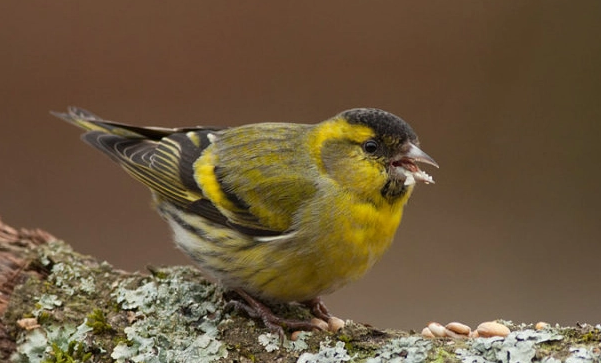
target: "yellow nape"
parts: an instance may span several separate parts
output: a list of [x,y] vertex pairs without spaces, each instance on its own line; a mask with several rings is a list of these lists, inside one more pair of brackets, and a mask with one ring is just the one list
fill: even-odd
[[339,116],[338,117],[325,121],[317,125],[312,131],[308,140],[309,147],[308,149],[313,159],[317,164],[319,168],[323,171],[324,167],[321,155],[322,147],[325,142],[333,142],[343,139],[360,143],[374,136],[374,131],[367,126],[355,124],[353,125],[349,124],[347,120]]

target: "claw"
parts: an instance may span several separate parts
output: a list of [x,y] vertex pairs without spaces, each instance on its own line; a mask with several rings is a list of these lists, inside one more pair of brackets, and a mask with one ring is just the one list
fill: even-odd
[[314,316],[318,318],[327,322],[332,316],[320,297],[315,298],[307,301],[302,302],[302,304],[309,308]]
[[[263,323],[272,333],[276,334],[280,337],[280,341],[284,343],[285,337],[284,328],[294,330],[311,331],[315,329],[319,330],[323,330],[320,326],[308,321],[286,319],[279,317],[272,312],[270,308],[244,291],[239,289],[234,291],[243,298],[245,302],[234,300],[229,301],[226,306],[227,309],[232,308],[244,311],[250,317],[254,319],[260,319]],[[318,297],[304,304],[310,307],[314,315],[318,317],[325,316],[329,316],[327,309]],[[319,311],[320,316],[314,312]],[[311,304],[314,300],[315,303]]]

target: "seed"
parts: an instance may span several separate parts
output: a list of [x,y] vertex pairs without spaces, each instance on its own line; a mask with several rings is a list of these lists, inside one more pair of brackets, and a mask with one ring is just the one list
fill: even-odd
[[421,334],[423,337],[428,338],[435,338],[434,334],[432,333],[428,327],[426,327],[422,330]]
[[507,327],[502,324],[495,322],[483,322],[477,327],[477,331],[481,337],[492,337],[497,336],[504,337],[509,335],[510,331]]
[[302,332],[303,331],[296,331],[292,332],[290,339],[293,341],[297,341],[299,337]]
[[329,331],[336,333],[337,332],[345,326],[345,322],[341,319],[336,317],[330,317],[328,321],[328,327]]
[[550,325],[549,323],[543,322],[542,321],[537,323],[536,322],[535,329],[538,330],[543,330],[549,327]]
[[464,324],[457,322],[451,322],[445,326],[445,334],[450,337],[457,339],[468,338],[471,332],[471,328],[468,326]]
[[442,337],[446,336],[445,331],[445,327],[440,324],[436,322],[431,322],[427,326],[431,332],[435,337]]
[[311,321],[312,324],[316,326],[321,330],[326,331],[328,331],[329,327],[328,328],[328,323],[318,318],[312,318]]
[[28,330],[32,330],[40,327],[36,318],[22,318],[24,319],[19,319],[17,322],[18,326],[24,329]]
[[457,322],[451,322],[445,326],[446,328],[447,329],[461,335],[469,335],[471,331],[470,327],[464,324]]

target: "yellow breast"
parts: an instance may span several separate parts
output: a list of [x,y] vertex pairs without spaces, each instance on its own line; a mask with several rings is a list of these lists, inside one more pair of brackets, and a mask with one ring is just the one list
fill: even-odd
[[403,207],[410,193],[405,197],[391,204],[376,205],[372,203],[360,202],[348,196],[341,195],[337,201],[320,206],[320,218],[314,225],[309,217],[300,231],[290,240],[279,245],[268,243],[260,247],[260,257],[268,256],[269,263],[262,261],[268,267],[253,276],[253,282],[260,286],[260,295],[273,299],[285,301],[302,301],[335,291],[345,285],[362,277],[374,264],[390,246],[397,228],[401,220]]

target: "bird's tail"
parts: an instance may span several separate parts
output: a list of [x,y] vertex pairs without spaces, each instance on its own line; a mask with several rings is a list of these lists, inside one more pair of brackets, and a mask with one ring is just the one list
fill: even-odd
[[89,132],[98,131],[102,133],[114,135],[129,139],[146,138],[144,139],[158,140],[173,133],[176,129],[163,128],[159,127],[139,127],[105,120],[98,116],[84,109],[76,107],[69,107],[66,113],[51,111],[51,114],[81,128]]

